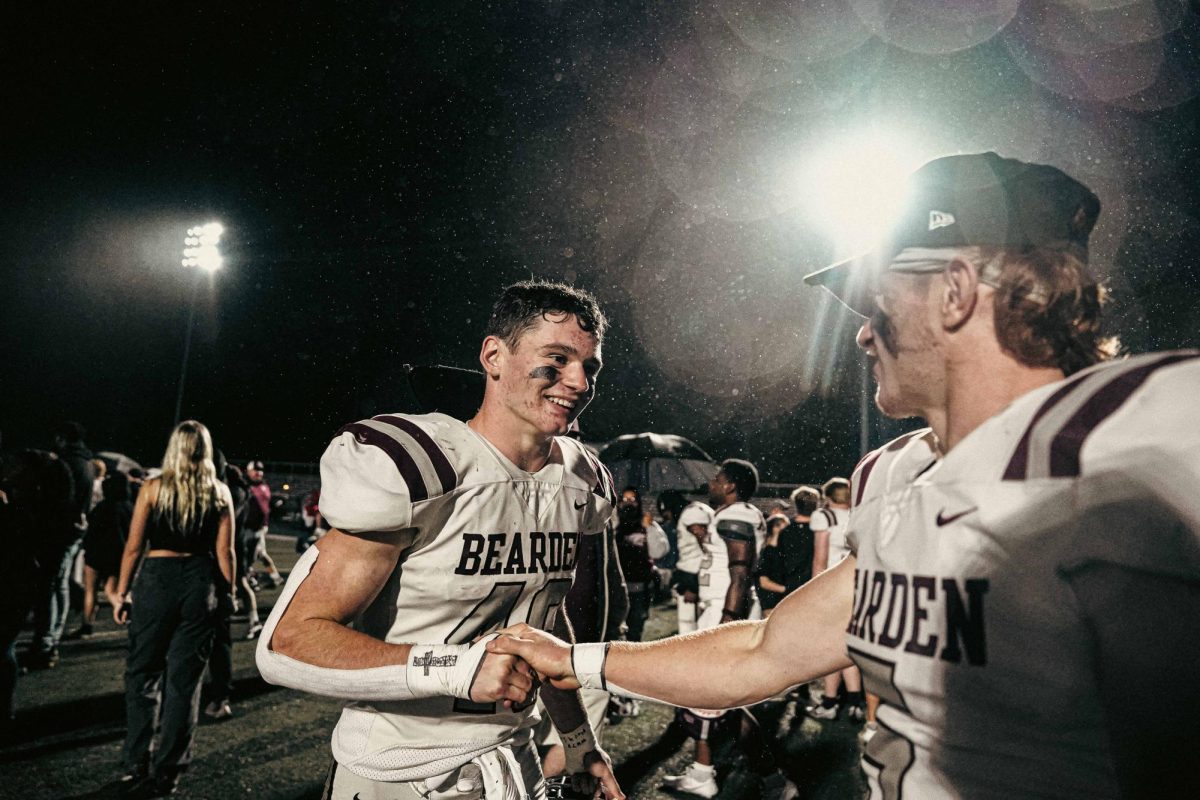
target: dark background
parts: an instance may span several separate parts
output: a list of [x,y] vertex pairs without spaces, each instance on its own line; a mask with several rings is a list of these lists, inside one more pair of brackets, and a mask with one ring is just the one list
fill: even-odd
[[[866,0],[814,3],[731,0],[670,3],[444,2],[203,4],[189,11],[133,2],[5,12],[0,43],[3,160],[0,169],[0,426],[6,447],[47,446],[56,420],[83,421],[94,449],[116,449],[155,465],[170,429],[194,273],[178,266],[184,229],[216,218],[225,225],[225,269],[200,286],[183,415],[208,423],[220,447],[235,457],[314,461],[335,429],[355,417],[413,408],[400,368],[407,362],[475,366],[483,322],[499,286],[533,275],[569,280],[597,292],[612,318],[599,397],[581,421],[589,441],[644,429],[683,433],[719,458],[741,454],[758,462],[767,480],[817,480],[850,470],[858,456],[859,360],[852,351],[853,324],[798,278],[835,256],[833,241],[803,210],[817,188],[787,178],[804,156],[862,130],[898,126],[920,141],[921,157],[985,149],[1056,164],[1093,186],[1106,204],[1094,241],[1093,265],[1115,292],[1111,326],[1133,352],[1200,342],[1197,51],[1196,3],[1136,2],[1108,11],[1011,0],[941,3]],[[873,445],[901,429],[872,417]]]

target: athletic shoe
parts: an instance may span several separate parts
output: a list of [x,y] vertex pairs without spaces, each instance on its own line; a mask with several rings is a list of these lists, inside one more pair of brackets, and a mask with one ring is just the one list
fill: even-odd
[[711,798],[717,795],[719,788],[715,780],[715,773],[712,767],[704,768],[694,762],[683,774],[675,776],[665,776],[663,782],[665,786],[676,791],[692,794],[706,798]]
[[838,713],[838,705],[826,706],[823,704],[817,704],[807,709],[807,715],[815,719],[828,720],[832,720],[836,718]]
[[256,639],[263,629],[262,622],[255,620],[250,623],[248,631],[245,637],[246,640],[252,640]]
[[82,640],[90,638],[94,632],[93,624],[87,623],[82,623],[79,628],[66,634],[63,638],[66,640]]
[[572,788],[571,779],[567,776],[562,775],[546,778],[546,800],[591,800],[592,793],[578,792]]
[[637,717],[640,713],[640,703],[637,699],[618,695],[612,695],[610,701],[608,715],[618,717]]
[[136,782],[144,780],[148,774],[148,766],[142,766],[132,769],[127,770],[120,776],[120,783],[123,785],[131,785]]
[[859,735],[860,740],[864,746],[874,737],[878,730],[877,723],[873,722],[867,722]]
[[282,585],[285,581],[281,574],[276,572],[269,575],[268,578],[271,588],[275,588]]
[[178,776],[154,776],[141,779],[126,787],[121,795],[132,800],[150,800],[170,796],[176,792],[179,780]]
[[798,788],[780,770],[762,778],[760,800],[795,800],[799,795]]
[[216,720],[222,720],[233,716],[232,709],[227,699],[220,701],[212,701],[205,709],[205,715],[210,718]]
[[54,668],[58,665],[59,657],[57,646],[48,651],[44,651],[35,649],[27,651],[24,655],[22,667],[25,671],[34,671]]
[[866,718],[866,712],[864,706],[855,705],[851,705],[848,710],[848,716],[851,721],[858,722],[863,722]]

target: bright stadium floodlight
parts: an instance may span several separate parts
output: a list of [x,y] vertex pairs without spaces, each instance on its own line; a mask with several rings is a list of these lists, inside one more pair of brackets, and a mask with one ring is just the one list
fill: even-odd
[[926,160],[907,138],[896,132],[871,131],[839,141],[809,160],[798,176],[808,215],[834,245],[836,257],[844,257],[868,249],[887,230],[903,204],[905,178]]
[[[184,239],[182,266],[186,268],[197,267],[211,276],[223,266],[223,259],[219,250],[220,239],[224,231],[222,224],[214,221],[206,224],[189,228]],[[197,298],[201,277],[199,271],[193,284],[185,337],[181,370],[178,384],[174,418],[176,426],[181,419],[182,402],[184,393]]]
[[220,240],[224,230],[223,226],[218,222],[212,222],[205,225],[189,228],[185,237],[182,263],[183,267],[197,267],[211,274],[221,268],[223,261],[219,249]]
[[[896,220],[905,203],[906,178],[932,155],[927,148],[916,148],[910,139],[897,131],[870,130],[841,139],[809,160],[798,175],[799,187],[805,200],[806,210],[814,225],[832,244],[834,261],[867,251],[878,243]],[[869,449],[871,409],[871,377],[868,359],[861,359],[859,425],[860,453],[865,454]]]

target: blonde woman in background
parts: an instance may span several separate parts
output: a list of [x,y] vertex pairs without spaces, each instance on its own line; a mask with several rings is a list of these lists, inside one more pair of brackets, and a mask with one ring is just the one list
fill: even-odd
[[[113,611],[118,624],[129,624],[130,647],[125,674],[127,729],[123,758],[129,795],[140,797],[157,797],[171,794],[189,763],[198,714],[201,679],[212,644],[218,591],[229,593],[233,575],[232,500],[228,489],[216,475],[211,437],[205,425],[191,420],[180,423],[169,438],[160,477],[147,482],[139,493],[121,563],[117,592],[122,601]],[[136,571],[135,591],[128,591]],[[156,742],[155,717],[159,722]]]

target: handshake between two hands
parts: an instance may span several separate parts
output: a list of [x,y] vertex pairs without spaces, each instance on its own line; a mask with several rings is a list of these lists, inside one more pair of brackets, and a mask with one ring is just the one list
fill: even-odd
[[578,688],[579,684],[572,669],[570,644],[550,634],[522,623],[497,631],[498,635],[485,645],[487,653],[471,686],[471,700],[478,702],[503,702],[505,708],[520,710],[531,704],[541,683],[548,682],[558,688],[569,690]]
[[[503,702],[506,709],[521,710],[534,702],[537,689],[546,681],[557,688],[571,690],[581,686],[573,671],[571,645],[550,634],[522,623],[499,631],[497,636],[485,644],[487,653],[471,687],[471,699],[483,702]],[[567,749],[565,774],[557,779],[557,797],[601,798],[623,800],[625,796],[617,783],[609,756],[595,743],[589,724],[584,719],[583,726],[574,733],[588,732],[577,741],[569,734],[561,736]]]

